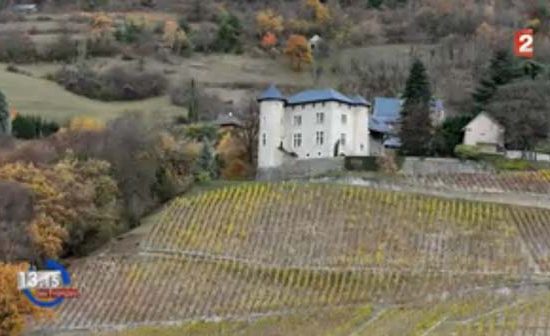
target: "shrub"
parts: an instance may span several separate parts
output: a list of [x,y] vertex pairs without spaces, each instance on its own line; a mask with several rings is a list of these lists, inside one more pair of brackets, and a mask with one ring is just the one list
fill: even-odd
[[242,29],[241,23],[237,17],[230,13],[225,13],[220,16],[219,27],[216,38],[213,45],[213,48],[215,51],[227,53],[242,53],[242,43],[241,39]]
[[0,36],[0,61],[4,62],[25,63],[32,62],[37,59],[37,51],[34,43],[27,34],[19,32],[3,32]]
[[184,131],[185,136],[192,140],[199,141],[205,141],[216,142],[218,133],[217,132],[217,127],[211,124],[205,124],[199,123],[201,124],[193,124],[186,127]]
[[500,158],[498,159],[493,161],[493,165],[499,170],[512,170],[519,171],[530,170],[534,169],[533,165],[528,161],[520,159],[512,159]]
[[69,34],[63,34],[59,35],[58,39],[45,47],[45,49],[42,53],[40,58],[45,61],[62,61],[69,62],[75,59],[78,55],[78,42],[72,39]]
[[461,144],[462,145],[457,145],[454,150],[455,155],[460,158],[466,160],[478,160],[480,159],[482,154],[481,153],[478,147],[474,146]]
[[91,117],[83,116],[78,116],[71,119],[67,128],[72,131],[96,132],[101,131],[105,129],[105,125],[102,121],[95,119]]
[[190,37],[191,43],[195,51],[199,52],[208,53],[213,51],[214,43],[216,39],[217,30],[216,25],[207,23],[201,23],[192,33]]
[[91,39],[86,40],[86,52],[88,56],[97,57],[109,57],[118,54],[119,50],[118,46],[114,42],[112,38],[104,37],[105,38]]
[[37,138],[46,137],[57,132],[59,129],[59,125],[54,122],[49,122],[44,120],[40,117],[36,116],[27,116],[19,115],[12,121],[12,133],[16,138],[25,139],[33,139]]
[[123,25],[117,28],[114,34],[116,40],[125,43],[133,43],[137,41],[139,37],[139,35],[143,32],[143,28],[136,23],[130,20],[126,20]]
[[383,155],[376,158],[376,163],[379,168],[383,173],[388,174],[395,174],[398,172],[399,168],[397,161],[395,152],[391,151],[389,151]]
[[463,128],[471,121],[472,117],[468,115],[458,115],[446,119],[443,124],[437,127],[433,139],[433,148],[436,154],[440,156],[453,156],[455,147],[461,144],[464,134]]
[[186,18],[184,17],[180,17],[178,20],[178,26],[187,34],[189,34],[191,31],[191,27],[188,22]]
[[137,100],[157,96],[163,94],[167,85],[167,80],[161,72],[134,71],[117,66],[110,69],[103,73],[98,73],[87,67],[86,66],[75,68],[65,67],[56,72],[54,76],[54,80],[71,92],[91,98],[107,101],[126,100]]

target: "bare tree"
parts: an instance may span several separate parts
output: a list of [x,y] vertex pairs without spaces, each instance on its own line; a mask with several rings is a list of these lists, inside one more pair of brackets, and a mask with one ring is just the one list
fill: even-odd
[[239,132],[239,136],[240,136],[245,146],[247,153],[248,162],[252,167],[256,167],[257,156],[257,152],[259,132],[259,108],[258,103],[254,100],[250,100],[245,107],[239,114],[239,118],[240,118],[243,124],[243,129]]
[[395,62],[386,62],[370,63],[367,61],[363,62],[353,59],[350,63],[350,67],[344,71],[346,72],[347,83],[343,85],[342,90],[346,92],[356,92],[366,96],[398,96],[403,88],[403,84],[407,77],[407,69],[405,65]]
[[510,149],[527,150],[532,150],[539,142],[547,139],[550,132],[550,100],[548,96],[550,85],[548,81],[527,79],[508,84],[500,87],[497,92],[488,105],[487,109],[491,114],[501,121],[506,130],[505,136],[507,145]]

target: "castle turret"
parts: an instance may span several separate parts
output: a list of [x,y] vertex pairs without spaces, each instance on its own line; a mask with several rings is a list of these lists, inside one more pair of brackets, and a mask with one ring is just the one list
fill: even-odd
[[283,125],[284,111],[286,100],[279,90],[272,84],[258,99],[260,106],[259,140],[258,151],[258,168],[269,168],[276,167],[282,164],[283,157],[283,153],[280,149],[283,139]]

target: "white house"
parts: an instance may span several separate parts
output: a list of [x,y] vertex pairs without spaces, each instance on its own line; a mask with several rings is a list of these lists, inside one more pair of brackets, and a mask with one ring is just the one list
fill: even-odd
[[260,106],[260,117],[258,159],[258,167],[263,168],[277,167],[282,164],[286,156],[292,156],[299,159],[324,158],[343,155],[353,155],[364,156],[369,155],[369,110],[370,104],[363,98],[359,96],[350,98],[332,89],[320,90],[307,90],[286,98],[273,84],[258,99]]
[[484,112],[482,112],[466,125],[464,129],[465,132],[463,144],[467,145],[476,146],[485,152],[496,152],[504,148],[504,137],[505,129],[501,124],[488,114]]
[[38,12],[38,6],[35,4],[17,4],[12,7],[12,9],[13,11],[18,13],[25,14],[30,14]]

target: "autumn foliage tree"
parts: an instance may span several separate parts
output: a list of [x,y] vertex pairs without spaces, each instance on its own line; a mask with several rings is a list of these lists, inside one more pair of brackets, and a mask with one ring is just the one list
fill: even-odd
[[319,0],[306,0],[306,6],[310,9],[312,10],[314,19],[316,23],[320,24],[324,24],[328,22],[329,21],[331,17],[329,8]]
[[267,32],[263,37],[261,43],[262,48],[266,49],[270,49],[276,46],[278,40],[275,34],[271,32]]
[[239,136],[235,134],[239,131],[233,132],[226,132],[222,137],[216,149],[218,154],[224,162],[221,174],[224,179],[241,179],[247,177],[250,170],[250,166],[246,163],[247,155],[246,147]]
[[[25,226],[30,241],[33,254],[37,259],[54,258],[67,254],[78,254],[106,239],[119,229],[121,224],[117,200],[119,192],[116,182],[109,176],[110,165],[106,162],[92,159],[81,161],[68,157],[53,165],[47,166],[38,166],[31,163],[23,163],[19,162],[6,164],[0,167],[0,180],[13,182],[25,187],[32,194],[34,202],[31,219],[27,221],[14,221],[12,225]],[[17,256],[22,259],[29,256]]]
[[259,11],[256,17],[256,23],[258,32],[260,36],[265,36],[265,34],[269,32],[276,34],[281,33],[284,29],[284,21],[283,17],[275,12],[271,9],[267,9],[265,10]]
[[97,132],[101,131],[105,129],[105,123],[97,119],[91,117],[83,116],[79,116],[71,119],[67,128],[71,131]]
[[187,35],[177,22],[173,20],[170,20],[165,22],[163,40],[166,46],[171,49],[175,52],[179,54],[184,49],[188,46],[188,39]]
[[292,67],[295,71],[301,71],[305,65],[311,64],[313,60],[311,49],[306,38],[302,35],[293,34],[289,38],[286,45],[284,52],[289,59],[291,63]]
[[103,13],[97,13],[92,17],[91,22],[91,34],[93,39],[97,40],[105,38],[106,35],[110,34],[113,24],[113,20],[107,14]]
[[16,336],[22,333],[26,319],[30,317],[37,319],[42,319],[52,316],[49,312],[33,305],[21,293],[18,289],[16,276],[18,272],[28,270],[29,266],[25,263],[15,264],[4,263],[0,262],[0,335],[5,335]]

